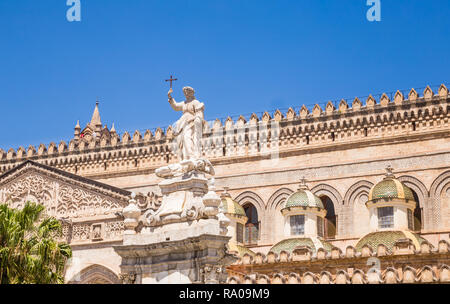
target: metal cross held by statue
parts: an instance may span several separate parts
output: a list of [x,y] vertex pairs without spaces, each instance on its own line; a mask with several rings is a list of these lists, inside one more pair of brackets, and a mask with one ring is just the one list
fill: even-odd
[[172,88],[172,82],[178,80],[174,78],[173,79],[172,75],[170,75],[170,79],[164,80],[167,81],[165,82],[170,81],[170,88]]

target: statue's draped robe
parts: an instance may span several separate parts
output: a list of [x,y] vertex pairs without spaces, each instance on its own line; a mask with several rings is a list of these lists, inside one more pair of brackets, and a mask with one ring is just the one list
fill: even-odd
[[174,136],[176,136],[176,142],[178,150],[177,149],[178,154],[182,160],[191,159],[197,159],[201,157],[201,142],[203,125],[204,109],[204,104],[196,100],[189,102],[175,102],[171,103],[173,109],[177,111],[183,111],[183,115],[181,117],[173,126]]

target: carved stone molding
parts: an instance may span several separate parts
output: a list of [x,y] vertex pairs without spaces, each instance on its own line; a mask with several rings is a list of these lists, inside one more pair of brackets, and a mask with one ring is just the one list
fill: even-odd
[[14,208],[22,208],[27,201],[44,204],[45,208],[47,214],[59,218],[79,218],[96,216],[114,213],[121,210],[126,203],[125,198],[121,195],[105,189],[110,186],[104,185],[104,188],[99,187],[99,183],[85,179],[79,181],[82,177],[72,176],[65,176],[66,173],[52,172],[53,168],[45,169],[43,165],[36,165],[30,162],[21,167],[0,179],[0,201],[8,203],[8,205]]
[[134,284],[136,280],[136,274],[134,273],[122,273],[118,275],[123,284]]
[[225,283],[227,279],[226,269],[224,266],[220,265],[208,265],[210,264],[203,266],[200,270],[201,275],[202,279],[202,283],[209,284],[216,284]]

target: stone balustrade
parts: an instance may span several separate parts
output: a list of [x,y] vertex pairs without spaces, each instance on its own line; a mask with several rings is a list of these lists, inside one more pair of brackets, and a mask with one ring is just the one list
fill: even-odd
[[422,242],[420,248],[410,247],[405,248],[402,240],[398,240],[391,253],[383,244],[374,250],[366,244],[359,253],[353,246],[348,246],[344,252],[335,247],[329,252],[320,249],[315,253],[308,247],[297,248],[291,253],[282,250],[278,255],[270,251],[267,255],[258,253],[254,256],[246,254],[227,269],[229,276],[227,283],[234,284],[351,284],[384,283],[388,284],[407,283],[450,283],[450,268],[448,264],[450,256],[450,244],[443,239],[437,244],[436,248],[427,241]]

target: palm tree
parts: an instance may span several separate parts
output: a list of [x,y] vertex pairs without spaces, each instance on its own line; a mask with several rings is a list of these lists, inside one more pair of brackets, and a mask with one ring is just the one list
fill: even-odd
[[27,202],[23,209],[11,209],[5,204],[0,204],[0,284],[59,284],[64,283],[64,268],[66,261],[73,255],[68,244],[58,242],[57,238],[62,235],[62,228],[60,222],[56,219],[52,217],[48,217],[43,214],[44,206],[35,203]]

